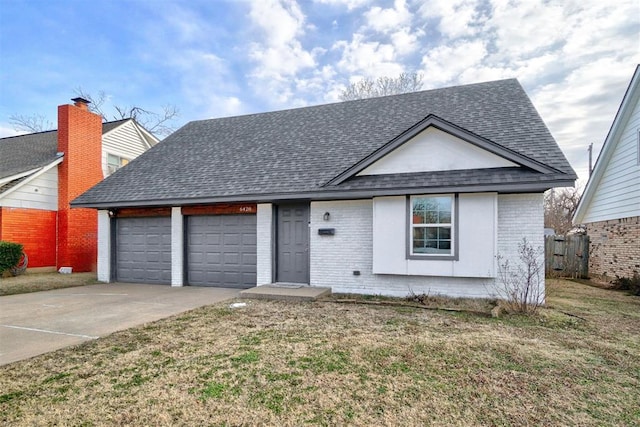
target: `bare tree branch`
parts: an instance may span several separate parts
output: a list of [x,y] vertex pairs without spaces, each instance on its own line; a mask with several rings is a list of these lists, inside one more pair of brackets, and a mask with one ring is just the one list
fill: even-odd
[[423,83],[423,75],[418,73],[402,73],[396,77],[381,77],[377,79],[364,79],[357,82],[353,83],[341,92],[340,99],[344,101],[406,93],[417,91],[422,89]]
[[[101,116],[103,122],[114,120],[133,119],[150,132],[158,137],[162,137],[167,136],[176,130],[172,122],[179,117],[179,109],[173,105],[166,105],[162,107],[162,112],[156,113],[138,106],[132,106],[112,105],[113,114],[108,114],[106,108],[109,103],[109,98],[104,91],[99,91],[95,97],[80,87],[73,90],[77,96],[85,99],[90,102],[88,107],[90,111]],[[13,126],[16,131],[38,132],[46,130],[55,129],[55,125],[51,122],[47,120],[45,116],[35,114],[30,116],[20,115],[13,115],[9,117],[9,123]]]
[[51,121],[47,120],[45,116],[37,114],[29,116],[19,115],[10,115],[8,121],[13,127],[16,131],[39,132],[55,129],[54,125]]
[[572,219],[580,199],[582,191],[581,188],[577,188],[565,187],[567,188],[553,189],[549,190],[545,193],[544,202],[544,223],[545,227],[553,228],[557,234],[564,234],[572,229]]

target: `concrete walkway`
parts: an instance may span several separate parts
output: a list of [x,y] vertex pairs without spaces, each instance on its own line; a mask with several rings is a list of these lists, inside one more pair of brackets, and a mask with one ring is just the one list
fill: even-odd
[[284,300],[301,302],[308,301],[314,301],[320,298],[331,295],[331,288],[280,284],[273,284],[269,285],[263,285],[240,291],[240,297],[250,299]]
[[86,286],[0,297],[0,365],[6,364],[104,336],[116,331],[147,323],[202,306],[238,297],[239,291],[235,289],[200,287],[173,288],[169,286],[136,284],[112,283]]

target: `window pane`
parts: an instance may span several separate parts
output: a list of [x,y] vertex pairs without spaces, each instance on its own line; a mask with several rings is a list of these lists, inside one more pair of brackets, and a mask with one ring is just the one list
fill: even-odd
[[451,223],[452,197],[417,197],[412,199],[412,224],[426,224]]
[[428,239],[438,239],[438,229],[434,227],[430,227],[425,229],[425,237]]
[[438,223],[438,212],[436,211],[429,211],[425,212],[425,223],[430,224],[434,224]]
[[441,239],[445,239],[450,240],[451,238],[451,229],[448,227],[439,227],[437,228],[438,232],[438,238]]
[[451,241],[449,240],[442,240],[440,241],[439,242],[439,249],[444,250],[445,253],[449,253],[451,248]]

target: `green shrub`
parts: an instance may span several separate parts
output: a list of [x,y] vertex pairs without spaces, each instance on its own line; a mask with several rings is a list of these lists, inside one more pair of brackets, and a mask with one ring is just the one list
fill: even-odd
[[640,275],[635,272],[632,278],[616,276],[616,279],[612,282],[614,289],[617,289],[630,291],[631,294],[635,295],[640,296]]
[[17,265],[20,260],[23,250],[23,245],[16,243],[4,241],[0,241],[0,274],[9,269]]

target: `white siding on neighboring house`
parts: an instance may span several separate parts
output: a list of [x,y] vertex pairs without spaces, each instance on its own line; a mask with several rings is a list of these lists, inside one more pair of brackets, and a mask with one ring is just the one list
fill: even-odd
[[0,206],[6,207],[39,209],[46,210],[58,210],[58,168],[55,166],[40,175],[22,185],[17,186],[16,189],[0,199]]
[[132,121],[127,121],[118,127],[103,135],[102,154],[102,164],[104,177],[108,176],[107,156],[110,154],[115,155],[128,160],[132,160],[143,153],[149,148],[140,134]]
[[640,129],[640,103],[634,106],[630,117],[621,133],[618,141],[595,191],[588,208],[581,223],[588,223],[616,219],[640,216],[640,166],[638,162],[638,141]]
[[447,133],[433,127],[429,127],[413,138],[369,166],[356,175],[371,175],[403,173],[474,169],[505,167],[512,167],[519,166],[512,162]]

